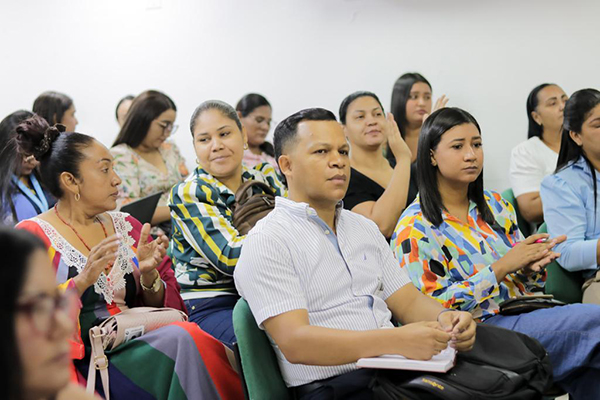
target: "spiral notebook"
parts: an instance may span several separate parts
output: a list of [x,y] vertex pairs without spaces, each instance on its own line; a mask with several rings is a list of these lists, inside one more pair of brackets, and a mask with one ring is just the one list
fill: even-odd
[[435,356],[431,359],[426,361],[409,359],[399,355],[383,355],[378,357],[366,358],[362,358],[357,361],[357,367],[362,368],[389,369],[408,370],[436,372],[444,373],[448,371],[455,365],[456,355],[456,350],[452,348],[448,347],[439,354]]

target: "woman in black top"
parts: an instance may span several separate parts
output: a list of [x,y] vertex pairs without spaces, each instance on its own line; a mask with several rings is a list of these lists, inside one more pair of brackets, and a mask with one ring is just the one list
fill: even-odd
[[[375,222],[384,236],[389,239],[400,216],[406,205],[409,188],[411,152],[402,137],[392,115],[385,116],[383,107],[376,95],[370,92],[355,92],[344,99],[340,107],[340,120],[351,146],[350,159],[352,167],[348,191],[344,199],[344,207],[367,217]],[[395,167],[392,167],[384,156],[382,148],[388,145],[398,161]]]

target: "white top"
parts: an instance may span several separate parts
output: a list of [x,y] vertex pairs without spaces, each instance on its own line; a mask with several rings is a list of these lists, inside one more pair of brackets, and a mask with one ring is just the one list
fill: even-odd
[[536,192],[540,191],[541,182],[544,177],[553,173],[556,168],[559,155],[542,142],[539,137],[533,137],[521,143],[514,148],[511,153],[509,172],[509,178],[512,189],[516,197],[526,193]]
[[[234,273],[235,283],[240,295],[246,299],[258,325],[263,329],[262,323],[267,319],[292,310],[303,309],[308,311],[310,324],[328,328],[359,331],[393,327],[391,320],[392,315],[384,300],[410,281],[405,269],[401,269],[388,244],[375,223],[360,215],[338,207],[336,215],[337,236],[308,204],[277,197],[275,209],[258,223],[247,236]],[[313,366],[289,363],[273,340],[269,337],[278,359],[283,378],[288,386],[297,386],[338,375],[357,369],[355,363],[337,366]]]

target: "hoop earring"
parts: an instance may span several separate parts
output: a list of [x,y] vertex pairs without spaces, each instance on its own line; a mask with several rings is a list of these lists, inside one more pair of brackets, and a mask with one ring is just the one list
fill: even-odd
[[198,165],[199,165],[199,161],[197,157],[196,160],[195,160]]
[[80,201],[80,195],[78,192],[76,195],[75,193],[74,199],[75,197],[75,201],[78,201],[76,202]]
[[244,143],[244,145],[243,149],[246,150],[249,148],[248,143]]

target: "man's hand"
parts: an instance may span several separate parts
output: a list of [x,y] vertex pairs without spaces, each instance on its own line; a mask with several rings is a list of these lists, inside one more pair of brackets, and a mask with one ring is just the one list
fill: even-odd
[[446,311],[448,312],[443,312],[438,316],[438,320],[443,330],[451,335],[450,346],[459,351],[466,351],[471,350],[475,342],[476,330],[476,323],[473,319],[471,314],[467,312],[455,311]]

